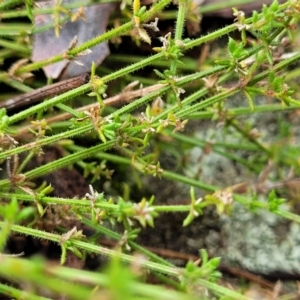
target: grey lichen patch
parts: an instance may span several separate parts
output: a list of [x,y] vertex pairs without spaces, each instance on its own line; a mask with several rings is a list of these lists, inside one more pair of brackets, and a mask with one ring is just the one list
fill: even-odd
[[[220,217],[221,234],[218,240],[214,234],[207,237],[206,242],[210,249],[210,251],[214,251],[214,255],[222,257],[222,262],[238,266],[253,272],[264,274],[269,274],[273,272],[285,272],[291,274],[298,273],[300,266],[300,241],[299,232],[300,228],[299,224],[287,221],[267,211],[260,211],[256,213],[251,212],[240,204],[235,203],[233,213],[229,216],[224,215]],[[215,243],[221,243],[219,246]]]
[[[242,150],[237,151],[233,149],[224,150],[224,148],[216,146],[216,143],[223,143],[239,145],[241,142],[241,137],[235,133],[230,129],[224,129],[224,126],[216,130],[217,123],[212,126],[208,126],[208,122],[204,121],[197,125],[202,131],[195,130],[194,136],[205,145],[201,147],[196,146],[189,150],[186,156],[189,157],[189,163],[185,166],[184,171],[187,176],[198,179],[206,183],[216,185],[221,187],[225,187],[240,183],[247,178],[247,182],[254,182],[254,176],[250,177],[250,173],[245,170],[245,167],[234,161],[234,157],[238,159],[240,157],[247,158],[252,154]],[[224,154],[229,156],[225,158]]]
[[[269,275],[273,273],[298,274],[300,269],[300,225],[278,216],[266,210],[259,210],[255,212],[238,203],[234,203],[230,216],[222,214],[216,222],[216,228],[207,228],[204,244],[211,256],[221,256],[222,263],[232,266],[236,266],[256,273]],[[268,156],[260,150],[246,149],[246,145],[251,146],[251,142],[232,127],[218,121],[214,123],[202,120],[201,124],[195,125],[193,135],[204,145],[192,147],[186,154],[190,159],[184,170],[186,175],[200,180],[208,184],[212,184],[223,189],[245,182],[245,192],[248,188],[254,192],[259,190],[255,186],[260,183],[260,174],[267,168],[270,161],[262,156]],[[273,149],[286,157],[294,158],[298,152],[296,146],[299,140],[299,120],[295,118],[288,112],[253,114],[236,118],[241,129],[255,129],[259,135],[257,139],[266,149]],[[263,184],[267,189],[260,189],[259,201],[266,201],[270,186],[276,187],[276,182],[283,182],[288,178],[290,170],[288,165],[279,167],[274,163],[270,169]],[[237,107],[242,100],[240,95],[228,100],[228,107]],[[280,190],[279,194],[291,200],[290,190]],[[295,208],[286,205],[279,208],[291,211]],[[245,160],[249,165],[241,163],[242,161],[234,160],[234,156]],[[256,98],[257,104],[263,104],[266,100]],[[257,168],[249,171],[248,166]],[[250,193],[243,196],[251,198]],[[208,145],[206,150],[204,144]]]

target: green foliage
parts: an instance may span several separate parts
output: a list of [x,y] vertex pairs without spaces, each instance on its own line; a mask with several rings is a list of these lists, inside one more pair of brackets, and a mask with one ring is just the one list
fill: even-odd
[[3,107],[1,110],[0,108],[0,130],[1,136],[2,136],[7,133],[8,133],[9,119],[7,115],[6,116],[6,111]]
[[277,211],[280,207],[285,201],[285,199],[276,197],[276,194],[274,190],[273,190],[269,193],[268,198],[269,210],[272,212]]
[[183,276],[182,282],[185,284],[190,284],[194,282],[198,279],[206,279],[209,281],[215,282],[221,277],[221,273],[217,270],[218,267],[220,262],[220,258],[216,257],[212,259],[209,260],[207,252],[203,249],[200,250],[201,258],[201,267],[198,267],[196,264],[192,262],[188,262],[185,268],[185,270],[182,276]]
[[[243,12],[233,9],[234,23],[200,37],[183,39],[184,23],[196,18],[185,19],[193,3],[179,0],[177,5],[174,35],[170,32],[158,38],[162,46],[152,48],[151,56],[139,57],[130,54],[124,59],[133,62],[116,70],[104,71],[92,64],[90,82],[72,90],[12,114],[4,108],[0,109],[0,160],[6,163],[6,172],[0,180],[0,249],[3,253],[12,232],[57,243],[61,248],[61,265],[65,264],[70,253],[82,259],[88,253],[108,256],[110,260],[104,272],[91,272],[51,266],[40,260],[21,259],[1,254],[0,276],[25,284],[19,286],[42,286],[57,296],[63,294],[72,299],[96,299],[100,297],[115,299],[198,299],[197,288],[208,290],[220,299],[246,299],[240,294],[218,284],[220,257],[209,258],[207,250],[200,250],[200,261],[187,263],[185,268],[179,268],[135,242],[140,232],[148,227],[157,228],[157,219],[172,218],[173,213],[180,212],[186,215],[182,227],[192,226],[195,219],[203,216],[207,207],[215,209],[218,214],[231,218],[234,202],[239,202],[253,213],[263,210],[300,224],[299,216],[286,210],[286,204],[292,202],[296,196],[282,188],[293,171],[295,177],[300,176],[299,147],[292,142],[296,135],[291,119],[278,120],[279,133],[276,138],[260,135],[255,125],[260,122],[255,113],[281,113],[299,110],[299,90],[287,73],[300,60],[299,50],[292,56],[279,55],[287,38],[291,45],[297,38],[296,27],[300,17],[299,4],[292,0],[279,5],[277,1],[246,18]],[[151,45],[151,36],[146,30],[158,29],[159,21],[171,17],[165,9],[171,0],[154,1],[151,7],[141,7],[140,0],[134,0],[132,11],[124,9],[121,15],[122,24],[78,46],[71,47],[66,52],[69,58],[74,58],[84,51],[105,41],[114,41],[128,35],[138,44],[144,41]],[[33,179],[71,165],[77,166],[90,184],[90,191],[80,198],[50,197],[53,187],[46,183],[36,188],[30,183]],[[38,69],[66,59],[63,53],[46,60],[32,63],[22,61],[10,70],[2,70],[0,77],[1,82],[24,91],[30,88],[20,81]],[[229,182],[218,182],[218,173],[212,160],[207,168],[201,167],[210,152],[238,165],[242,177],[246,172],[254,181],[254,185],[234,177],[226,178]],[[147,189],[152,177],[170,181],[183,190],[180,196],[183,204],[162,205],[153,200],[166,195],[165,190],[157,190],[155,195],[149,194]],[[38,229],[38,221],[48,217],[52,208],[61,220],[81,220],[95,231],[92,237],[86,237],[78,228],[61,228],[52,224],[54,229],[48,232]],[[0,4],[2,20],[26,15],[31,20],[42,10],[33,7],[32,1],[16,2],[10,0]],[[8,22],[0,30],[0,34],[10,39],[15,46],[14,54],[17,59],[30,56],[21,46],[30,36],[26,26],[18,25],[16,33]],[[187,51],[222,38],[227,40],[227,49],[210,52],[200,69],[196,71],[196,61],[186,55]],[[33,156],[39,155],[43,148],[53,144],[60,144],[64,156],[33,168],[26,168]],[[58,35],[62,17],[68,14],[69,7],[58,1],[50,11],[54,20],[53,28]],[[157,277],[173,286],[174,290],[142,282],[150,271]],[[112,250],[96,244],[99,232],[116,241],[116,248]],[[95,105],[77,110],[66,102],[76,97]],[[164,166],[164,153],[176,154],[176,166]],[[20,290],[0,284],[0,292],[20,297]],[[200,159],[189,163],[189,150],[202,149]],[[200,133],[190,136],[193,120],[202,121]],[[156,75],[144,78],[137,73],[146,66]],[[147,82],[144,88],[134,90],[134,74],[141,82]],[[36,290],[32,288],[32,298],[41,299]],[[240,39],[230,35],[233,31],[240,31]],[[0,60],[4,61],[8,54],[0,51]],[[112,54],[111,60],[118,66],[118,58]],[[213,134],[205,127],[208,122],[213,128]],[[159,19],[152,23],[146,23],[159,15]],[[184,191],[183,185],[190,189],[190,195]],[[116,108],[108,107],[112,102],[118,104]],[[66,282],[65,286],[59,284],[63,278]],[[211,169],[213,173],[211,180],[208,173]],[[242,95],[236,104],[236,95]],[[107,99],[111,92],[115,97]],[[238,191],[242,186],[242,196]]]

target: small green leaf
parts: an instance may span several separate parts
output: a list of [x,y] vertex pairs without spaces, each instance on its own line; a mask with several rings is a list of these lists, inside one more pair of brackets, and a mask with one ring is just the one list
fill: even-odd
[[66,247],[65,247],[62,243],[61,248],[62,253],[61,251],[60,264],[63,265],[64,265],[66,261],[67,251]]
[[165,79],[165,75],[156,69],[153,70],[157,76],[163,79]]
[[271,5],[270,4],[269,10],[276,13],[278,10],[279,5],[277,0],[274,0]]
[[244,93],[248,101],[250,109],[251,109],[251,112],[255,111],[254,110],[254,106],[252,97],[250,93],[245,89],[244,88]]
[[146,12],[147,8],[146,6],[142,6],[138,12],[138,16],[140,16]]
[[191,211],[186,218],[185,218],[183,222],[183,226],[185,227],[191,224],[194,219],[194,216]]
[[273,190],[269,193],[268,198],[269,209],[272,213],[272,211],[277,211],[281,205],[285,202],[285,199],[281,198],[277,198],[276,194],[274,190]]
[[26,207],[23,209],[18,213],[17,220],[18,223],[24,220],[28,219],[33,216],[34,216],[34,215],[36,211],[34,207]]
[[236,50],[237,46],[235,41],[231,38],[229,38],[228,47],[228,49],[231,55],[233,55],[233,54]]

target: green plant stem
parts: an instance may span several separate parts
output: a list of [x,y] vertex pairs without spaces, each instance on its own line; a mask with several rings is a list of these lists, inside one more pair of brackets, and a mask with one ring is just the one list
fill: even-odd
[[[224,151],[219,150],[218,147],[220,146],[217,146],[213,143],[202,141],[197,138],[192,138],[182,134],[168,132],[167,135],[168,136],[172,137],[179,141],[183,142],[188,143],[191,145],[197,146],[203,148],[209,144],[209,146],[213,151],[215,153],[219,154],[219,155],[227,158],[237,162],[245,166],[250,170],[255,171],[256,173],[260,172],[260,168],[259,168],[252,164],[247,160],[243,159],[236,155],[232,155],[231,153]],[[256,146],[255,150],[259,149]],[[238,144],[237,147],[239,146]]]
[[[268,210],[268,203],[257,201],[249,202],[249,198],[248,198],[244,196],[235,194],[234,197],[235,200],[244,205],[247,207],[250,205],[254,204],[254,207],[261,209]],[[295,222],[300,223],[300,216],[295,214],[288,211],[278,209],[276,210],[272,210],[271,212],[279,216],[283,217],[287,219]]]
[[[11,286],[0,283],[0,295],[5,295],[11,299],[22,299],[41,300],[52,300],[49,298],[44,297],[40,296],[37,296],[29,292],[23,291],[25,290],[20,290]],[[7,272],[10,273],[10,271]]]
[[[203,189],[210,192],[213,192],[219,189],[218,187],[206,184],[205,183],[198,180],[194,180],[182,175],[178,174],[164,170],[163,171],[160,175],[165,178],[171,179],[180,182],[185,183],[189,185]],[[132,165],[132,161],[131,159],[127,158],[119,157],[119,156],[103,152],[95,154],[97,158],[121,164]],[[141,171],[143,168],[140,163],[135,163],[133,165],[137,170]],[[74,146],[70,146],[74,149],[75,149]]]
[[[234,89],[229,89],[194,105],[184,108],[186,103],[190,103],[204,96],[207,91],[206,87],[196,92],[190,96],[185,98],[182,102],[183,109],[180,110],[176,115],[181,118],[189,118],[189,116],[194,114],[198,111],[206,107],[223,100],[232,95],[239,92],[240,88],[238,86]],[[300,54],[298,54],[289,59],[288,63],[286,61],[274,66],[274,70],[278,71],[285,67],[285,68],[292,63],[293,63],[300,58]],[[166,117],[169,112],[178,110],[178,106],[175,105],[154,118],[154,122],[164,117]],[[257,76],[262,80],[269,75],[267,72],[263,72],[263,76],[260,74],[255,76],[249,84],[253,84],[257,82]],[[207,76],[214,74],[210,68],[211,73],[206,75]],[[203,73],[201,77],[206,77]],[[203,114],[207,114],[207,112],[203,112]],[[222,70],[220,68],[217,72]],[[275,108],[278,109],[278,106]],[[213,70],[216,71],[216,69]],[[254,109],[255,111],[255,106]]]
[[[219,187],[215,186],[206,184],[198,180],[195,180],[179,174],[174,173],[169,171],[164,170],[160,175],[162,177],[184,183],[204,190],[208,192],[214,192],[218,190],[223,190]],[[121,164],[131,165],[132,163],[131,159],[119,157],[119,156],[106,153],[100,153],[95,156],[104,160],[111,161],[116,163]],[[300,217],[292,213],[285,211],[277,210],[279,211],[271,211],[274,213],[279,215],[283,215],[287,218],[296,222],[300,223]],[[249,201],[248,197],[240,195],[235,194],[234,197],[235,200],[244,205],[247,206],[249,205]],[[255,201],[255,206],[261,209],[269,210],[268,208],[268,204],[259,201]],[[162,210],[167,211],[164,209],[168,208],[162,206]],[[141,170],[142,168],[138,166],[137,170]],[[184,206],[179,209],[185,210]],[[172,211],[173,207],[169,210]]]
[[76,110],[71,107],[61,103],[59,104],[58,104],[55,106],[64,112],[66,112],[73,116],[77,118],[80,118],[80,113]]
[[20,120],[25,119],[30,116],[33,115],[40,110],[44,110],[50,107],[52,107],[62,102],[74,97],[82,94],[90,90],[90,85],[89,83],[84,85],[64,93],[58,96],[52,98],[36,105],[11,116],[9,119],[9,124],[13,124]]
[[[71,57],[75,57],[80,53],[84,51],[89,48],[91,48],[96,45],[106,41],[110,39],[128,31],[133,28],[133,22],[129,22],[117,28],[107,32],[94,39],[88,41],[88,42],[84,43],[77,47],[69,51],[68,54]],[[36,70],[41,68],[55,63],[60,61],[64,59],[64,54],[59,54],[47,59],[33,63],[27,65],[19,68],[16,75],[18,75]],[[0,27],[0,31],[1,33],[1,29]]]
[[214,291],[216,293],[220,295],[225,295],[231,299],[242,300],[251,300],[254,298],[251,298],[244,296],[241,294],[230,289],[228,289],[219,284],[218,284],[211,282],[206,281],[202,279],[197,279],[198,284],[207,288]]
[[182,175],[172,172],[164,170],[160,177],[162,177],[176,181],[187,184],[187,185],[196,187],[204,190],[208,192],[216,192],[214,191],[219,190],[221,189],[216,186],[210,185],[203,182],[199,180],[192,179]]
[[[2,10],[9,9],[10,7],[22,4],[24,2],[21,0],[9,0],[5,1],[2,1],[0,4],[0,10]],[[1,14],[2,16],[2,13]]]
[[[128,243],[129,246],[136,251],[137,251],[143,254],[147,257],[152,261],[157,263],[171,267],[175,267],[173,264],[158,256],[157,255],[136,243],[136,242],[129,240]],[[120,241],[122,237],[122,235],[118,234],[118,233],[98,224],[93,224],[93,222],[88,219],[84,218],[82,219],[83,223],[92,228],[96,231],[101,233],[116,240],[116,241]]]
[[300,216],[296,214],[292,213],[288,211],[279,210],[279,209],[273,212],[275,213],[275,214],[286,219],[290,220],[294,222],[300,223]]
[[[256,105],[253,110],[249,107],[245,107],[231,108],[227,110],[228,115],[239,116],[252,114],[259,113],[273,112],[294,110],[298,107],[293,105],[292,105],[285,107],[282,106],[282,104],[270,104],[266,105]],[[197,112],[190,114],[188,118],[191,119],[211,119],[215,114],[215,112],[211,110],[212,111],[203,111]]]
[[248,140],[255,145],[261,150],[268,155],[269,158],[272,158],[272,152],[261,143],[256,139],[258,138],[252,137],[250,133],[246,131],[237,124],[237,122],[228,120],[228,125],[232,126],[235,130],[241,134],[244,138]]
[[[238,87],[234,89],[229,89],[223,92],[217,94],[201,102],[186,108],[184,108],[177,113],[176,116],[180,118],[186,118],[192,113],[203,109],[214,104],[223,100],[239,92],[239,91]],[[188,96],[185,100],[188,101],[190,100]],[[195,97],[196,92],[195,94],[191,95],[191,97]]]
[[[273,69],[274,73],[282,70],[293,64],[298,62],[300,58],[300,53],[296,53],[296,54],[289,58],[279,62],[275,65],[274,64]],[[264,71],[255,76],[248,84],[250,86],[255,86],[255,84],[256,84],[269,76],[270,70],[268,69]]]
[[[79,207],[83,208],[85,207],[89,209],[91,208],[91,201],[89,200],[79,199],[81,200],[63,198],[49,197],[42,194],[37,193],[34,195],[14,193],[0,192],[0,196],[4,199],[10,199],[14,197],[20,201],[34,202],[38,201],[39,203],[43,203],[49,205],[70,205]],[[188,212],[190,209],[190,205],[152,205],[153,209],[158,212]],[[110,203],[103,201],[97,201],[93,204],[95,208],[98,208],[108,210],[115,213],[115,215],[118,215],[120,210],[119,205]],[[9,225],[6,227],[9,228]]]
[[[21,193],[10,193],[0,192],[0,196],[4,199],[9,199],[15,195],[19,202],[20,201],[35,202],[37,201],[44,204],[51,205],[70,205],[74,206],[91,208],[91,201],[89,200],[79,199],[81,200],[75,199],[61,198],[53,197],[49,197],[38,193],[34,196],[32,195]],[[119,209],[118,205],[100,201],[94,203],[93,206],[94,204],[96,208],[106,209],[111,211],[115,210],[118,211]]]
[[0,255],[1,265],[0,272],[1,276],[3,276],[9,279],[14,278],[18,282],[29,282],[33,283],[38,286],[48,289],[56,293],[67,295],[75,300],[89,299],[93,288],[88,288],[84,286],[78,286],[72,283],[65,281],[61,281],[60,279],[47,276],[47,273],[45,273],[45,266],[42,266],[40,263],[18,258],[13,258],[6,256]]
[[157,61],[164,58],[163,53],[158,53],[154,55],[153,55],[138,62],[134,64],[130,65],[115,72],[107,75],[101,78],[102,79],[104,83],[106,83],[113,80],[117,78],[128,74],[138,70],[146,66],[150,65],[156,61]]
[[54,25],[55,26],[63,27],[66,22],[70,21],[70,16],[66,16],[61,18],[60,17],[59,22],[58,20],[55,24],[54,22],[45,24],[46,25],[36,27],[33,29],[31,34],[33,35],[53,29]]
[[[3,159],[9,156],[15,155],[28,150],[31,149],[41,147],[49,144],[54,143],[62,139],[64,139],[70,137],[74,137],[74,136],[83,134],[92,130],[94,126],[90,125],[87,125],[82,127],[71,130],[58,134],[54,136],[47,137],[36,142],[32,142],[0,153],[0,159]],[[107,149],[105,145],[103,149]],[[107,144],[110,145],[112,144]]]
[[[224,2],[206,3],[201,4],[197,9],[199,14],[203,14],[216,12],[221,10],[222,9],[228,8],[230,9],[239,5],[256,2],[256,0],[232,0]],[[175,19],[177,16],[177,10],[173,10],[175,11],[165,11],[160,14],[162,15],[161,19],[165,20],[170,19]]]
[[[118,251],[108,249],[98,245],[93,245],[89,243],[83,241],[72,239],[72,245],[80,249],[85,250],[89,252],[108,256],[112,257],[113,256],[118,256],[124,261],[128,263],[134,263],[135,259],[133,256],[121,253]],[[29,235],[33,237],[41,239],[46,239],[55,242],[59,244],[61,243],[61,236],[56,234],[51,233],[13,224],[15,225],[11,225],[11,230],[18,233],[23,234]],[[142,266],[148,269],[157,271],[168,275],[177,276],[180,269],[159,264],[149,261],[140,262]],[[2,229],[4,225],[4,222],[0,221],[0,228]]]
[[10,86],[24,93],[29,92],[33,90],[34,89],[17,80],[13,78],[3,78],[3,82],[9,86]]
[[3,223],[2,230],[0,232],[0,253],[1,253],[6,245],[6,243],[8,239],[9,235],[11,231],[10,228],[12,223],[7,220],[6,219]]
[[[41,176],[44,174],[49,172],[49,170],[53,170],[58,169],[64,166],[72,163],[82,159],[98,151],[104,151],[114,146],[115,142],[116,141],[111,141],[104,144],[102,144],[86,149],[81,152],[70,155],[50,163],[39,167],[27,172],[24,174],[27,180],[36,177]],[[0,181],[0,186],[10,185],[10,181],[7,179],[8,180],[4,180]]]
[[[7,58],[11,57],[11,50],[9,49],[1,49],[0,52],[0,58],[2,61]],[[7,76],[2,76],[2,79],[6,77]],[[2,73],[1,72],[0,76],[1,78],[1,74],[3,74],[2,75],[6,73]],[[2,94],[1,96],[3,96]]]
[[223,148],[236,150],[240,150],[257,151],[258,149],[255,145],[248,143],[250,144],[236,144],[230,143],[216,142],[212,142],[208,140],[203,140],[198,137],[198,136],[194,138],[192,137],[187,136],[183,134],[170,132],[171,131],[167,131],[168,136],[174,137],[174,138],[179,140],[180,141],[203,148],[207,145],[212,145],[210,146],[214,148],[213,149]]
[[0,46],[4,47],[11,50],[18,52],[24,55],[28,55],[30,54],[30,50],[27,46],[21,45],[16,42],[9,41],[2,39],[0,39]]
[[[16,9],[12,11],[5,11],[1,12],[1,18],[4,19],[9,19],[23,17],[27,17],[28,13],[26,9],[20,10],[16,10]],[[33,15],[50,14],[54,13],[53,12],[53,7],[49,7],[51,8],[36,8],[32,9],[32,11]],[[78,8],[83,6],[83,2],[81,1],[77,1],[79,2],[66,3],[62,3],[62,6],[66,9],[71,9]],[[93,1],[86,0],[84,3],[84,7],[95,5],[95,2]],[[13,0],[15,1],[10,1],[14,4],[12,5],[17,5],[21,3],[25,3],[21,0]],[[107,1],[101,0],[101,3],[111,3],[116,1]],[[4,2],[0,4],[7,3],[5,2]],[[16,4],[13,3],[14,2],[16,2]],[[1,9],[1,5],[0,5],[0,9]]]
[[230,8],[238,6],[244,4],[250,3],[254,3],[257,1],[255,0],[232,0],[224,2],[209,3],[209,2],[202,5],[201,6],[199,9],[202,14],[206,13],[218,11],[225,8]]
[[[132,63],[130,64],[136,63],[143,60],[146,57],[140,56],[132,55],[124,57],[124,55],[115,54],[111,54],[106,60],[107,61],[115,63],[127,63],[125,64]],[[184,63],[177,66],[178,69],[193,72],[195,71],[195,63],[193,59],[191,59],[183,57],[181,60]],[[154,62],[153,61],[152,66],[162,68],[169,68],[171,63],[169,60],[158,60]],[[101,69],[102,67],[103,66],[98,67]]]
[[[182,36],[184,27],[184,23],[187,10],[188,1],[183,0],[179,0],[178,3],[178,8],[176,24],[175,30],[175,34],[174,38],[176,44],[177,41],[177,43],[182,41]],[[171,69],[170,67],[171,74],[175,75],[178,62],[176,60],[172,60],[171,65]]]
[[195,47],[203,44],[221,37],[221,36],[229,34],[231,32],[236,30],[236,28],[235,24],[233,24],[220,29],[219,29],[202,37],[196,39],[186,43],[184,47],[184,51],[185,50],[191,49]]
[[[77,270],[74,273],[74,269],[64,267],[47,265],[41,261],[23,260],[25,259],[6,257],[1,257],[2,264],[0,270],[0,274],[5,277],[12,277],[21,281],[22,282],[26,277],[26,282],[29,282],[39,286],[42,286],[58,293],[67,295],[73,299],[90,299],[92,293],[92,289],[87,289],[83,284],[79,284],[83,281],[91,286],[97,286],[109,288],[111,286],[110,279],[107,275],[95,272],[90,272],[83,270]],[[136,282],[128,282],[128,288],[133,294],[142,295],[150,299],[179,300],[194,300],[193,296],[185,294],[172,290],[168,290],[163,287]],[[197,282],[203,286],[213,290],[222,295],[227,295],[233,299],[250,300],[248,297],[243,296],[239,293],[202,279],[197,279]],[[102,295],[100,290],[100,294],[96,293],[95,297]],[[117,253],[115,254],[119,256],[123,254]],[[77,282],[76,286],[73,282]]]
[[[141,295],[145,295],[145,297],[150,297],[150,299],[162,299],[179,300],[184,299],[192,300],[192,297],[175,291],[169,290],[167,291],[161,287],[156,285],[149,285],[141,283],[135,282],[127,287],[133,292]],[[72,269],[62,267],[58,267],[58,268],[50,270],[50,273],[59,277],[66,280],[79,281],[84,277],[89,284],[103,286],[107,287],[109,283],[107,277],[102,274],[89,272],[84,270],[78,270],[78,272],[73,272]]]
[[[26,23],[10,23],[6,24],[0,23],[0,36],[2,37],[7,36],[11,37],[23,35],[27,34],[28,36],[31,32],[31,28],[32,26]],[[2,81],[2,79],[0,76],[0,81]]]

